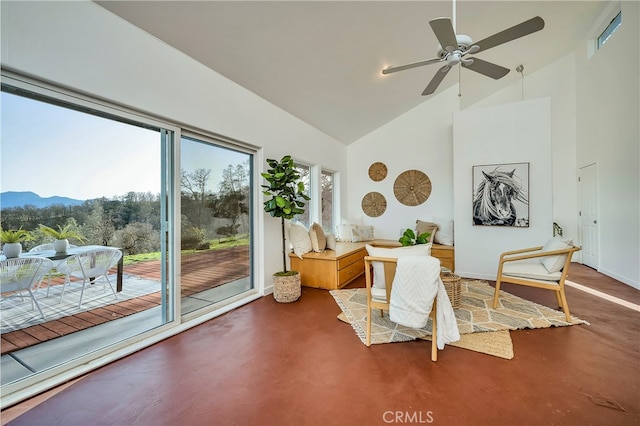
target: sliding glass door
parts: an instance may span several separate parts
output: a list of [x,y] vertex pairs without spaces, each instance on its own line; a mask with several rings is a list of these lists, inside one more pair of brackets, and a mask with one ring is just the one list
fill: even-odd
[[[96,356],[126,340],[173,321],[169,280],[168,234],[164,231],[169,220],[172,173],[168,166],[175,130],[164,128],[157,122],[103,108],[98,105],[55,93],[51,97],[3,84],[2,91],[2,132],[0,201],[2,230],[24,229],[31,237],[22,242],[22,256],[53,258],[54,267],[44,280],[33,283],[32,290],[43,312],[33,309],[28,299],[2,292],[2,386],[79,361],[83,356]],[[118,268],[114,263],[105,280],[86,283],[66,270],[62,262],[72,265],[73,248],[66,253],[57,253],[50,247],[55,240],[43,231],[42,225],[55,229],[68,229],[77,237],[70,238],[71,245],[85,251],[109,247],[118,249],[124,259]]]
[[181,260],[180,264],[181,288],[181,315],[198,315],[199,311],[238,296],[253,288],[252,271],[252,198],[253,154],[229,147],[221,141],[200,136],[187,136],[183,135],[181,142]]

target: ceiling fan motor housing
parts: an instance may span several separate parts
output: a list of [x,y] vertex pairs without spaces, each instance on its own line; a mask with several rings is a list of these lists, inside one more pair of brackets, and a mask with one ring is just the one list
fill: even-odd
[[[456,40],[458,44],[457,46],[445,46],[451,50],[444,50],[441,45],[438,45],[438,57],[444,59],[450,53],[457,53],[461,55],[471,46],[473,42],[472,38],[463,34],[459,34],[461,35],[456,35]],[[460,62],[459,58],[456,63]],[[450,49],[453,48],[453,50]]]

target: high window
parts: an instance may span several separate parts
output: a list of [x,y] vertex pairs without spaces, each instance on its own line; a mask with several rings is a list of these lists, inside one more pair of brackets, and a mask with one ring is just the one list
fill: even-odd
[[597,49],[600,49],[609,39],[617,29],[621,26],[622,22],[622,16],[620,11],[607,26],[597,39]]

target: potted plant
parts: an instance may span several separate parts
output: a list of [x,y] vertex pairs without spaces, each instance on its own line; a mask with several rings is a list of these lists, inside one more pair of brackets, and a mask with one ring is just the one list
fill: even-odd
[[29,231],[23,230],[21,226],[21,228],[17,230],[4,230],[0,229],[0,241],[2,242],[3,246],[2,245],[3,252],[6,258],[18,258],[22,251],[22,241],[28,241],[33,239]]
[[411,229],[406,229],[403,234],[399,241],[403,246],[408,246],[420,244],[425,244],[429,242],[429,238],[432,233],[426,232],[416,236],[414,231]]
[[75,239],[82,242],[84,237],[74,230],[71,229],[71,225],[67,225],[64,227],[58,225],[58,230],[52,228],[41,224],[39,226],[42,233],[49,236],[53,237],[54,241],[53,245],[54,249],[57,253],[66,253],[68,249],[69,245],[69,239]]
[[300,179],[300,174],[295,168],[294,163],[290,155],[286,155],[279,161],[272,159],[266,159],[270,168],[265,173],[261,173],[262,177],[267,181],[267,185],[262,185],[264,195],[272,198],[264,202],[264,210],[272,216],[281,218],[283,270],[274,274],[274,299],[279,302],[292,302],[298,299],[301,293],[300,275],[298,271],[287,271],[285,233],[285,219],[290,219],[305,212],[305,201],[311,198],[304,194],[305,188],[304,184]]

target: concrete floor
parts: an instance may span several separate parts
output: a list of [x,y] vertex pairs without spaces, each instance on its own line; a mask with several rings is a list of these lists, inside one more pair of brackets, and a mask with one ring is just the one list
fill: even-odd
[[[300,301],[281,305],[268,296],[92,372],[42,401],[27,401],[2,413],[16,418],[9,425],[371,425],[397,423],[457,425],[640,425],[640,312],[573,288],[566,289],[572,314],[589,321],[591,325],[511,331],[515,358],[507,360],[447,345],[434,364],[429,359],[430,341],[418,341],[365,347],[350,327],[335,318],[341,311],[327,291],[304,288]],[[581,265],[572,265],[571,280],[638,305],[640,292]],[[554,308],[555,298],[551,292],[505,284],[505,291]],[[363,286],[362,279],[350,286]]]

